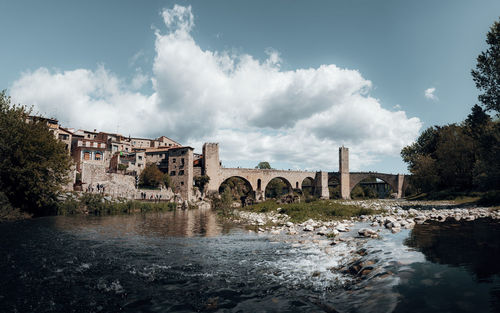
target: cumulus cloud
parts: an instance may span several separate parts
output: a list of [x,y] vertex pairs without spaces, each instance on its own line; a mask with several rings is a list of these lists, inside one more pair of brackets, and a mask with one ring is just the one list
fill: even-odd
[[[139,136],[158,136],[163,134],[199,149],[204,141],[220,142],[222,160],[233,161],[254,160],[286,163],[295,168],[322,169],[338,169],[338,146],[343,144],[351,147],[351,169],[362,169],[377,161],[380,156],[397,154],[402,147],[416,139],[422,122],[417,118],[408,118],[404,111],[392,111],[382,107],[379,100],[370,96],[371,82],[365,79],[359,71],[340,68],[332,64],[307,69],[281,70],[282,55],[271,48],[266,49],[267,59],[259,60],[248,54],[236,54],[225,51],[203,50],[190,34],[195,25],[191,7],[176,6],[161,12],[167,31],[155,30],[155,56],[151,78],[138,71],[130,81],[121,79],[101,66],[94,70],[82,69],[63,71],[41,68],[24,74],[12,85],[11,92],[13,99],[21,103],[32,104],[42,113],[56,116],[69,125],[113,132],[119,123],[121,132]],[[153,83],[153,93],[149,95],[133,91],[140,88],[148,79]]]
[[439,100],[438,99],[438,97],[434,94],[436,90],[436,88],[432,87],[425,90],[424,93],[425,98],[435,101]]

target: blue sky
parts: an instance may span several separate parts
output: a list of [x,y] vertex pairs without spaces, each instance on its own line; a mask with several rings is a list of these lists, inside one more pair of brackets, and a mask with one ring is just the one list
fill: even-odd
[[[500,1],[71,1],[2,1],[0,5],[0,32],[3,44],[0,50],[0,89],[6,88],[16,101],[33,105],[41,113],[59,118],[64,126],[94,128],[141,136],[167,135],[199,148],[203,141],[220,141],[223,162],[228,165],[252,166],[262,160],[269,160],[274,167],[337,170],[337,149],[342,143],[350,147],[353,169],[404,172],[406,167],[399,157],[399,149],[410,142],[427,126],[463,121],[478,96],[470,74],[479,51],[485,50],[485,36],[490,26],[500,14]],[[141,124],[123,112],[134,113]],[[174,17],[175,22],[168,24],[164,16]],[[175,3],[186,10],[173,10]],[[237,90],[229,95],[227,89]],[[93,108],[90,114],[84,107]]]

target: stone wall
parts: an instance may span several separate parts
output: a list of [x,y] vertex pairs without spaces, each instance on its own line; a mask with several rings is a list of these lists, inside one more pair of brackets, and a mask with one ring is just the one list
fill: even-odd
[[104,186],[104,193],[114,197],[122,197],[132,199],[136,197],[135,178],[134,176],[112,173],[107,173],[107,168],[104,164],[84,163],[82,165],[82,185],[83,191],[88,191],[97,192],[97,185],[101,185]]

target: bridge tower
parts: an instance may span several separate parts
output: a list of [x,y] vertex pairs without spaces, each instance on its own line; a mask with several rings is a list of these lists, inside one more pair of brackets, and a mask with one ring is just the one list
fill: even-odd
[[218,143],[205,143],[202,148],[203,158],[203,167],[204,175],[207,175],[210,179],[207,185],[207,192],[210,193],[214,192],[218,192],[218,186],[220,185],[219,178],[220,161],[219,158],[219,148]]
[[349,161],[349,149],[343,146],[339,148],[339,163],[340,185],[340,193],[342,199],[350,199],[350,184]]

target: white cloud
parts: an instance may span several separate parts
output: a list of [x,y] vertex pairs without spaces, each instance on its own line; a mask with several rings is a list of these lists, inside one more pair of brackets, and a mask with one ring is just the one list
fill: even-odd
[[434,94],[436,90],[436,88],[432,87],[425,90],[424,93],[425,98],[435,101],[439,100],[438,99],[438,97]]
[[244,160],[284,162],[295,168],[324,169],[337,169],[338,147],[343,144],[351,148],[351,169],[367,168],[383,155],[398,154],[400,149],[415,139],[422,124],[418,118],[408,118],[404,111],[393,112],[382,107],[379,101],[368,94],[373,84],[355,70],[343,69],[333,65],[323,65],[317,68],[281,70],[281,55],[273,49],[266,49],[267,59],[260,61],[249,55],[217,51],[203,50],[190,34],[194,26],[194,18],[190,8],[176,5],[173,9],[161,12],[168,31],[164,34],[156,29],[155,56],[152,72],[153,93],[148,95],[132,91],[138,89],[148,80],[139,70],[129,83],[100,66],[95,70],[79,69],[68,71],[49,70],[45,68],[25,73],[12,85],[11,94],[14,100],[35,106],[42,114],[55,115],[69,126],[114,131],[119,123],[121,133],[142,136],[157,136],[163,134],[200,149],[203,141],[220,142],[222,160],[233,161]]

